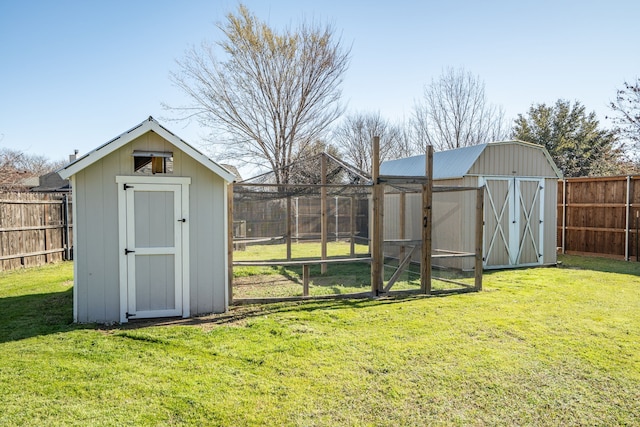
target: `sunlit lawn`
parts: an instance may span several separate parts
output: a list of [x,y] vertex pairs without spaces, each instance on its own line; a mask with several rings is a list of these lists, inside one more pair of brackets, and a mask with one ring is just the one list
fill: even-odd
[[[281,244],[273,245],[248,245],[245,250],[234,252],[234,261],[274,260],[272,266],[263,267],[249,266],[234,267],[234,299],[301,296],[303,292],[302,287],[302,266],[279,266],[277,260],[286,260],[286,245]],[[343,264],[329,264],[326,273],[322,274],[320,265],[311,265],[310,270],[311,279],[308,293],[312,296],[356,294],[370,291],[370,264],[365,261]],[[320,258],[321,248],[319,242],[305,242],[303,243],[292,243],[292,260]],[[420,286],[419,265],[411,265],[391,290],[417,290]],[[346,242],[328,242],[327,253],[328,258],[350,257],[350,244]],[[433,272],[435,276],[458,279],[469,284],[473,284],[472,273]],[[434,290],[461,288],[459,286],[434,279],[432,286]],[[389,260],[385,270],[385,280],[389,280],[396,268],[398,262]],[[356,257],[368,255],[367,245],[356,245],[355,250]]]
[[0,425],[103,425],[338,426],[525,425],[529,426],[640,425],[640,264],[564,256],[562,267],[492,272],[485,275],[483,292],[448,296],[316,301],[235,307],[229,313],[185,320],[150,322],[111,327],[72,324],[71,263],[0,274]]

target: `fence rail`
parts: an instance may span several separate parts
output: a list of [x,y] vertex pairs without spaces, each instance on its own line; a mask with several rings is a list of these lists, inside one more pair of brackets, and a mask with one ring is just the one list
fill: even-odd
[[629,260],[638,260],[640,256],[639,246],[640,242],[640,176],[617,176],[615,177],[602,177],[570,178],[560,181],[558,185],[558,223],[557,246],[565,253],[598,255]]
[[69,195],[54,193],[49,194],[29,193],[0,193],[0,270],[9,270],[29,266],[36,266],[51,262],[72,259],[72,253],[73,239],[72,234],[71,201]]

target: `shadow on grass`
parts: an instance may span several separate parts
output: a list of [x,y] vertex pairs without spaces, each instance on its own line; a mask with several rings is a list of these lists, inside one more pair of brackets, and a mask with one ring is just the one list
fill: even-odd
[[78,325],[73,323],[73,317],[72,288],[67,291],[43,294],[33,294],[10,297],[0,298],[0,343],[19,340],[33,337],[89,327],[85,325]]
[[[253,318],[267,315],[297,312],[312,312],[320,310],[350,310],[356,308],[363,308],[402,303],[429,298],[440,298],[451,294],[439,294],[425,295],[410,291],[398,291],[381,297],[373,298],[366,296],[355,297],[349,296],[331,296],[324,299],[314,299],[231,306],[227,313],[207,315],[185,319],[172,318],[158,319],[141,319],[131,321],[127,324],[116,327],[123,329],[135,329],[156,326],[180,325],[189,326],[211,326],[232,324]],[[467,292],[458,292],[457,296]]]
[[[341,310],[399,303],[414,300],[437,297],[442,295],[432,295],[428,296],[407,291],[396,291],[377,298],[371,298],[367,291],[357,295],[324,295],[319,297],[324,299],[314,299],[246,305],[232,306],[227,313],[188,318],[143,319],[132,321],[128,324],[111,326],[92,324],[73,324],[73,289],[69,287],[67,291],[24,295],[0,298],[0,343],[77,330],[86,329],[94,330],[139,328],[149,326],[174,325],[218,325],[231,324],[250,318],[278,313],[299,312],[312,312],[318,310]],[[319,280],[328,280],[323,286],[337,292],[345,292],[332,283],[333,278],[349,278],[357,284],[356,288],[368,291],[370,286],[365,283],[368,267],[359,266],[331,266],[330,274],[322,275],[318,266],[313,272]],[[300,282],[298,273],[281,269],[292,280]]]

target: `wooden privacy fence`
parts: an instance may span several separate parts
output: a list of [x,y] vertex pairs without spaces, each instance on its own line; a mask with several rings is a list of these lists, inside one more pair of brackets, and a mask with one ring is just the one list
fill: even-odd
[[0,270],[9,270],[22,267],[40,265],[51,262],[72,259],[72,225],[70,196],[66,194],[14,193],[0,193]]
[[640,243],[638,230],[640,226],[640,176],[618,176],[614,177],[569,178],[558,182],[558,222],[557,245],[562,253],[596,255],[637,261],[640,254],[638,248]]

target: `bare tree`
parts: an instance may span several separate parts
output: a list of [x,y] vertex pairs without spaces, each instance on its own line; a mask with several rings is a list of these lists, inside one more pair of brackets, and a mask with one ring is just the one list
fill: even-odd
[[507,138],[509,133],[502,109],[489,104],[486,99],[484,81],[463,69],[456,70],[448,67],[437,80],[432,80],[431,84],[425,87],[422,100],[416,101],[412,123],[418,146],[422,149],[431,144],[436,150],[454,149]]
[[[298,153],[304,153],[308,145],[322,138],[331,123],[341,115],[343,110],[339,103],[341,92],[340,86],[349,61],[349,50],[344,48],[332,27],[302,24],[294,31],[287,29],[279,33],[260,20],[241,4],[236,14],[228,13],[226,23],[218,25],[225,38],[215,44],[205,43],[200,49],[192,48],[178,64],[180,70],[170,75],[171,80],[189,96],[192,105],[172,109],[183,112],[183,117],[195,118],[204,126],[210,128],[217,143],[224,144],[224,156],[228,159],[267,166],[274,172],[276,183],[287,183],[289,179],[287,165],[291,163]],[[217,47],[225,59],[215,56]]]
[[640,78],[638,78],[635,83],[630,83],[624,82],[624,89],[617,89],[616,100],[610,103],[610,108],[618,115],[612,118],[617,127],[618,133],[627,141],[626,148],[630,149],[635,148],[634,156],[636,159],[640,158],[640,154],[636,154],[640,146]]
[[[308,145],[304,153],[299,154],[294,162],[290,166],[290,183],[295,184],[320,184],[322,180],[320,162],[322,161],[320,156],[328,154],[331,157],[339,159],[340,154],[335,146],[319,140]],[[328,183],[339,183],[342,177],[339,170],[334,171],[330,171],[326,179]]]
[[53,171],[62,166],[61,162],[54,162],[50,160],[45,156],[25,153],[18,150],[6,148],[0,148],[0,185],[6,187],[18,187],[22,181],[28,178],[40,176]]
[[393,124],[382,118],[379,112],[376,113],[357,113],[346,116],[333,132],[334,140],[342,154],[343,159],[360,170],[370,174],[372,165],[372,139],[375,135],[380,137],[380,161],[405,157],[412,154],[411,147],[405,133],[401,127]]

